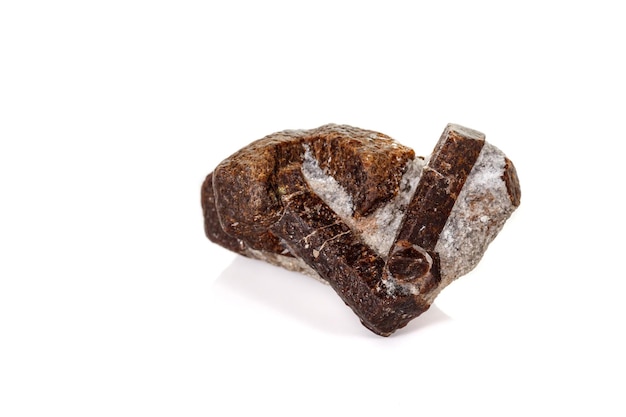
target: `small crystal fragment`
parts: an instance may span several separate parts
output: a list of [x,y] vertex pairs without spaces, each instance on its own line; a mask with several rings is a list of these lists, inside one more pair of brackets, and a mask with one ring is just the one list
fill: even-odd
[[482,133],[454,124],[447,125],[430,158],[416,157],[413,151],[384,134],[344,125],[329,124],[313,130],[289,130],[275,133],[254,142],[223,161],[204,181],[201,197],[206,235],[212,241],[234,252],[313,276],[329,284],[360,319],[364,326],[379,335],[387,336],[427,310],[443,288],[475,267],[488,246],[520,203],[520,188],[514,165],[501,151],[486,142]]

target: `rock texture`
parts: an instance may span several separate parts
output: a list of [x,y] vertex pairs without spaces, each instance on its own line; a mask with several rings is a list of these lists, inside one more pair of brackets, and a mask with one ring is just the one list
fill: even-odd
[[474,268],[491,242],[520,202],[520,188],[515,168],[502,152],[485,141],[482,133],[450,123],[445,129],[431,156],[427,159],[416,157],[413,151],[381,133],[343,125],[327,125],[311,130],[291,130],[275,133],[250,144],[222,162],[204,181],[201,196],[206,234],[210,240],[234,252],[307,274],[330,284],[366,327],[379,335],[388,336],[428,309],[439,292],[453,280]]

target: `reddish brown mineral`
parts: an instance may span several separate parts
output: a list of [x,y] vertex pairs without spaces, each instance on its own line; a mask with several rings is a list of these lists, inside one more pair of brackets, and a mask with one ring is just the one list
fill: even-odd
[[202,187],[202,203],[206,233],[209,239],[232,251],[317,277],[330,284],[366,327],[379,335],[388,336],[428,309],[437,294],[454,279],[472,269],[520,201],[519,183],[513,165],[500,150],[484,142],[484,134],[456,125],[448,125],[427,162],[384,134],[348,126],[326,125],[316,129],[278,132],[250,144],[222,162],[206,179]]

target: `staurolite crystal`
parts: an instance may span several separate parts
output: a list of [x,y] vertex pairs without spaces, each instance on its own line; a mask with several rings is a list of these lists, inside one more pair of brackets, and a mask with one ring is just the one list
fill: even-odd
[[332,124],[309,130],[288,130],[272,134],[249,145],[223,161],[204,181],[201,196],[206,234],[210,240],[237,253],[310,275],[328,283],[357,315],[366,327],[379,335],[388,336],[428,309],[439,292],[455,279],[473,269],[508,218],[520,203],[520,187],[514,166],[499,149],[485,142],[483,133],[452,124],[447,126],[429,158],[416,157],[413,150],[380,133],[349,126]]

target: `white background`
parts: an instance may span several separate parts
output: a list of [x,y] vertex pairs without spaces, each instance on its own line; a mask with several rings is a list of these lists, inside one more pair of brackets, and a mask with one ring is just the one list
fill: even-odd
[[[625,415],[624,320],[626,316],[622,202],[626,31],[620,2],[432,2],[310,2],[70,1],[5,1],[0,8],[0,416],[462,415]],[[522,204],[489,249],[478,268],[446,289],[429,311],[390,338],[381,338],[367,331],[330,288],[311,279],[234,255],[204,238],[199,196],[202,179],[224,158],[256,138],[286,128],[313,128],[332,121],[385,132],[423,155],[428,154],[448,121],[480,130],[515,162],[522,186]]]

